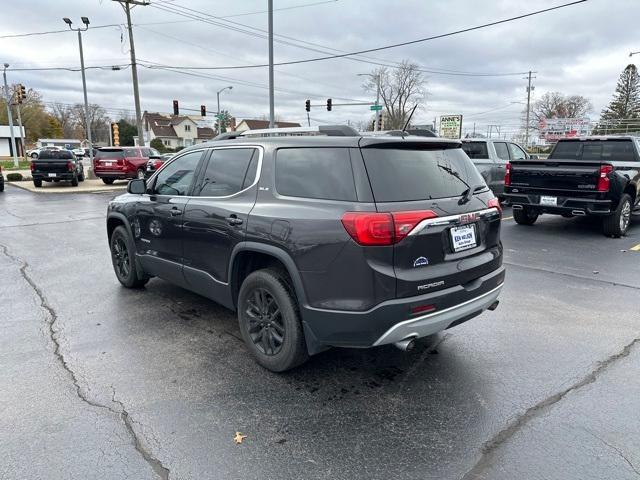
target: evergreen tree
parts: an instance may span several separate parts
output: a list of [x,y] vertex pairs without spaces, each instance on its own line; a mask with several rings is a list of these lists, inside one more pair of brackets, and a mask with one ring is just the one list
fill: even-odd
[[597,129],[597,133],[630,133],[640,129],[640,120],[636,122],[632,120],[636,119],[640,119],[640,76],[636,67],[634,64],[630,64],[624,69],[619,78],[613,98],[608,107],[603,110],[601,114],[601,123]]

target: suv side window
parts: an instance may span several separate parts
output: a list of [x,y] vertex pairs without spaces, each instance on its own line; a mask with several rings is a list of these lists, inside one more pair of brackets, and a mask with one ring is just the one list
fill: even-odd
[[494,145],[496,152],[498,158],[505,161],[509,161],[509,153],[507,145],[505,142],[494,142]]
[[230,148],[226,149],[214,149],[208,163],[203,175],[203,180],[198,190],[194,195],[213,197],[220,197],[232,195],[251,185],[254,182],[257,168],[257,164],[259,153],[256,148]]
[[517,145],[510,143],[508,143],[511,153],[512,159],[517,160],[523,160],[527,158],[527,156],[525,152]]
[[284,148],[278,150],[275,165],[276,189],[279,194],[288,196],[310,198],[347,201],[356,201],[356,190],[349,152],[348,148]]
[[176,159],[164,167],[156,177],[152,192],[159,195],[183,196],[187,194],[191,186],[197,166],[202,155],[202,151],[194,151],[186,154]]

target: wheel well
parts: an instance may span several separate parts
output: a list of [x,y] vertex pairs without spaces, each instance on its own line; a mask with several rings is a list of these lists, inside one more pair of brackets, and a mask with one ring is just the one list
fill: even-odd
[[291,277],[286,267],[282,261],[275,257],[265,253],[253,251],[242,251],[235,257],[231,275],[231,291],[234,304],[237,306],[237,300],[240,288],[243,282],[248,275],[253,272],[262,269],[270,268],[279,272],[286,283],[286,285],[291,294],[295,296],[295,290],[293,287]]
[[627,194],[631,197],[631,202],[632,206],[634,205],[636,198],[636,188],[633,184],[628,184],[623,192]]
[[121,219],[114,217],[112,217],[107,219],[107,227],[108,239],[110,240],[114,230],[119,226],[124,225],[124,223]]

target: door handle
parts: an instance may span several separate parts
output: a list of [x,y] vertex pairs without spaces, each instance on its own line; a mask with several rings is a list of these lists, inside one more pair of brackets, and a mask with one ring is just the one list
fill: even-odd
[[239,218],[234,214],[233,214],[230,216],[225,218],[229,225],[234,226],[241,225],[243,222],[243,220]]
[[174,207],[170,210],[171,217],[172,216],[176,216],[181,214],[182,212],[178,208]]

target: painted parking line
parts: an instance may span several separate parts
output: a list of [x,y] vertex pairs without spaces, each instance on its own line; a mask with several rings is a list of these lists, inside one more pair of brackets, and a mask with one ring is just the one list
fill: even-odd
[[636,245],[630,248],[630,250],[640,252],[640,244]]
[[508,216],[510,217],[503,217],[502,221],[503,220],[504,221],[513,219],[513,216]]

